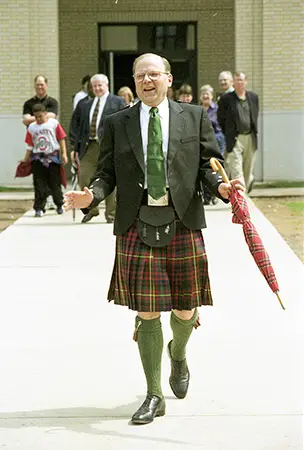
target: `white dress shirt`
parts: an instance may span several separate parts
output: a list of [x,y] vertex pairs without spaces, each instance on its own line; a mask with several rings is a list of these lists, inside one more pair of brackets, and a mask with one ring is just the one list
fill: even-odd
[[76,93],[73,100],[73,110],[75,110],[78,103],[78,102],[88,96],[88,93],[87,93],[83,91],[80,91]]
[[99,109],[97,117],[96,126],[96,130],[98,130],[99,124],[101,117],[106,101],[109,94],[109,92],[108,92],[101,97],[97,97],[94,98],[92,106],[91,106],[89,118],[90,118],[90,123],[91,125],[93,115],[98,99],[100,98]]
[[[166,178],[166,183],[168,187],[167,170],[167,155],[168,151],[169,131],[169,103],[166,97],[157,107],[158,109],[161,123],[162,135],[162,146],[164,157],[165,172]],[[147,155],[148,133],[148,127],[150,116],[149,112],[151,108],[142,102],[140,110],[140,122],[141,132],[143,147],[145,166],[145,190],[147,187]]]

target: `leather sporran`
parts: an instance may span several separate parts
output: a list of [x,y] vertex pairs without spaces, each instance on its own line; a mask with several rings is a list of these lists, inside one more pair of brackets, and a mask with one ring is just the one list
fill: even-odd
[[174,209],[170,206],[149,206],[143,205],[140,209],[137,221],[137,232],[139,237],[143,243],[151,247],[163,247],[169,244],[174,239],[176,228]]

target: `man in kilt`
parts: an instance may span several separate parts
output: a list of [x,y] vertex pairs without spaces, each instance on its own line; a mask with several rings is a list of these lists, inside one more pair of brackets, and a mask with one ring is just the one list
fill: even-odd
[[[232,180],[230,185],[223,183],[219,174],[212,171],[209,158],[214,157],[223,162],[208,115],[202,107],[168,100],[167,91],[172,84],[170,65],[166,59],[154,54],[143,54],[134,61],[133,72],[139,102],[131,108],[126,108],[107,117],[104,126],[104,134],[100,144],[100,153],[97,168],[91,180],[90,186],[82,191],[71,191],[65,194],[65,209],[80,208],[85,212],[95,207],[117,187],[117,206],[114,227],[116,237],[116,256],[107,300],[137,311],[134,338],[137,342],[147,384],[147,395],[145,401],[133,415],[132,422],[136,424],[151,423],[154,418],[165,414],[165,402],[161,385],[161,364],[163,348],[163,337],[160,317],[161,311],[172,311],[170,320],[173,336],[167,348],[171,364],[170,385],[176,397],[183,398],[187,395],[190,375],[186,358],[186,346],[193,330],[199,323],[197,307],[204,305],[212,305],[206,253],[201,229],[206,226],[201,189],[201,184],[207,186],[214,194],[226,202],[232,185],[237,189],[244,190],[239,180]],[[168,217],[173,210],[173,219]]]

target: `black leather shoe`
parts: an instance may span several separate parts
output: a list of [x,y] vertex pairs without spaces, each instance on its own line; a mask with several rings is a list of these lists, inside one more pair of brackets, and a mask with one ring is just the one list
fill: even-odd
[[254,179],[253,177],[249,183],[247,191],[248,195],[252,190],[255,182],[255,177]]
[[182,361],[176,361],[172,359],[171,352],[171,347],[172,341],[170,341],[168,345],[168,353],[171,363],[171,373],[169,379],[169,383],[172,390],[174,394],[177,398],[182,399],[186,396],[188,390],[190,377],[189,369],[188,368],[186,358]]
[[86,223],[90,221],[94,216],[98,216],[99,214],[99,212],[93,209],[93,210],[88,213],[83,217],[82,222],[82,223]]
[[108,223],[114,223],[114,217],[110,216],[106,217],[107,224]]
[[153,422],[155,417],[165,416],[165,399],[154,395],[147,394],[147,396],[145,400],[138,410],[133,414],[131,421],[134,424],[147,424]]

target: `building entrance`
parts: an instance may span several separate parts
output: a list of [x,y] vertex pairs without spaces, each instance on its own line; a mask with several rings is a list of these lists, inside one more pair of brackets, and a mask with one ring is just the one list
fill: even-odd
[[129,86],[136,97],[134,82],[132,72],[133,63],[136,57],[143,53],[156,53],[168,59],[171,65],[173,78],[173,88],[176,92],[182,84],[187,83],[192,86],[194,94],[194,102],[197,102],[197,68],[196,45],[196,24],[192,23],[173,23],[168,24],[138,24],[118,25],[100,24],[99,29],[99,71],[108,75],[110,82],[110,89],[112,93],[117,93],[120,87],[125,86]]

